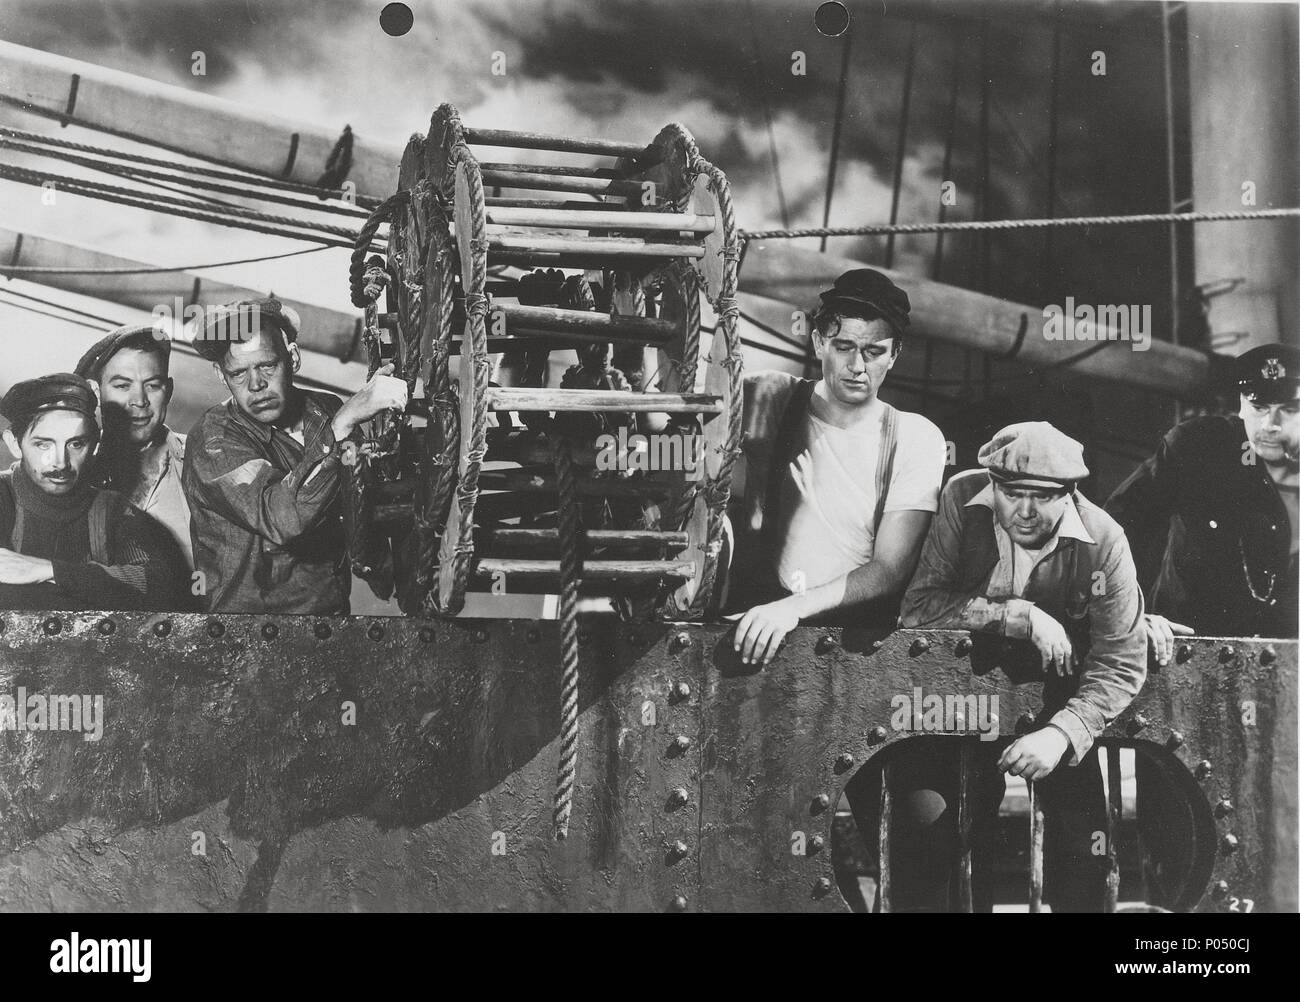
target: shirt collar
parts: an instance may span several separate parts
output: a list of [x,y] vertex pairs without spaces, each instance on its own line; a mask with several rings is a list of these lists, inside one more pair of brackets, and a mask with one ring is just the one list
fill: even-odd
[[[1065,510],[1055,532],[1045,545],[1045,551],[1049,552],[1055,549],[1059,540],[1066,538],[1075,539],[1088,544],[1095,545],[1095,541],[1088,532],[1079,513],[1075,500],[1072,495],[1068,500]],[[987,486],[966,503],[965,507],[983,506],[993,510],[994,505],[993,494],[993,485],[991,481]],[[996,531],[1002,531],[995,519],[994,526]]]
[[[271,441],[275,430],[274,426],[259,422],[246,415],[231,397],[226,405],[231,418],[242,427],[249,431],[264,445]],[[301,395],[303,406],[303,420],[304,436],[308,434],[324,421],[324,412],[310,395],[296,386],[293,391]]]

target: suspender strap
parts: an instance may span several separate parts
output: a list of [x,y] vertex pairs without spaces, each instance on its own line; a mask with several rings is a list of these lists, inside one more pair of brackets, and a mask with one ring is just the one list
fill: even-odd
[[889,487],[891,482],[897,445],[897,410],[888,404],[884,404],[884,412],[882,416],[880,447],[875,480],[876,502],[874,525],[877,532],[884,513]]

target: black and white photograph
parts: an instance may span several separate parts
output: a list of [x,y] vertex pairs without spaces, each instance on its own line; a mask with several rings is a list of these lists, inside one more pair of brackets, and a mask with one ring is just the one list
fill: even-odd
[[[0,718],[0,916],[44,917],[30,969],[148,982],[163,941],[103,938],[63,919],[153,916],[145,930],[206,913],[384,913],[399,930],[426,913],[1194,913],[1179,920],[1068,920],[1071,940],[1105,934],[1094,975],[1169,974],[1233,983],[1275,958],[1250,951],[1251,913],[1300,913],[1297,669],[1300,460],[1300,4],[1123,0],[0,0]],[[973,935],[1005,944],[1010,920],[984,918]],[[870,930],[902,943],[909,919]]]

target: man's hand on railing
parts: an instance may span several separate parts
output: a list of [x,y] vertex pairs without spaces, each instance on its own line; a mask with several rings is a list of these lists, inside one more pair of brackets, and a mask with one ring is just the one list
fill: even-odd
[[1050,615],[1035,606],[1030,610],[1030,626],[1029,639],[1039,651],[1042,658],[1042,666],[1045,674],[1051,671],[1054,663],[1057,675],[1064,676],[1070,674],[1073,669],[1072,661],[1073,657],[1072,644],[1063,626]]
[[1145,619],[1150,652],[1155,654],[1158,663],[1162,666],[1167,665],[1173,655],[1175,647],[1174,635],[1185,636],[1195,633],[1192,628],[1169,620],[1162,616],[1153,614],[1145,614]]
[[1069,747],[1069,742],[1065,734],[1058,728],[1050,725],[1016,739],[1003,753],[999,762],[999,770],[1031,781],[1041,779],[1051,774],[1060,763]]

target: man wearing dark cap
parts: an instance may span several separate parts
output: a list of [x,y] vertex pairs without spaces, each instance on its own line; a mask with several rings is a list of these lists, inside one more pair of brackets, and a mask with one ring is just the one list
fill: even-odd
[[1176,633],[1229,636],[1297,637],[1297,574],[1297,497],[1300,479],[1300,348],[1274,343],[1246,351],[1234,364],[1239,410],[1235,416],[1207,415],[1184,421],[1166,435],[1155,453],[1118,487],[1105,506],[1133,539],[1140,579],[1147,594],[1152,645],[1161,664],[1170,659]]
[[166,535],[158,524],[127,503],[118,493],[92,486],[87,475],[99,438],[95,395],[89,383],[78,375],[62,373],[15,384],[0,403],[0,413],[10,422],[3,439],[19,461],[0,475],[0,607],[34,609],[150,610],[175,608],[179,587],[175,565],[167,559]]
[[183,482],[191,510],[195,562],[205,579],[208,611],[332,615],[349,611],[350,576],[342,523],[340,487],[344,477],[343,444],[361,422],[387,410],[406,407],[407,383],[391,376],[392,365],[383,367],[346,403],[331,395],[295,387],[293,377],[301,364],[297,342],[299,323],[296,312],[271,299],[235,303],[207,312],[195,335],[193,345],[213,366],[232,397],[204,413],[188,436]]
[[[1087,476],[1082,446],[1043,421],[1005,427],[978,453],[982,470],[958,474],[947,484],[902,606],[900,624],[906,628],[961,629],[1005,639],[1027,641],[1035,651],[1034,677],[1043,679],[1043,710],[1035,729],[1011,742],[995,763],[989,757],[976,763],[972,797],[977,858],[988,841],[1004,789],[999,771],[1036,781],[1045,809],[1045,894],[1055,911],[1098,911],[1104,904],[1106,856],[1095,854],[1094,832],[1104,829],[1104,804],[1094,742],[1135,697],[1146,677],[1146,645],[1142,598],[1127,541],[1118,523],[1077,491],[1076,482]],[[933,761],[895,774],[898,781],[915,789],[931,789],[948,808],[933,824],[950,826],[954,815],[956,762],[937,752]],[[932,861],[912,867],[909,874],[918,900],[947,895],[949,869]],[[986,872],[975,862],[975,900],[990,904]],[[918,844],[916,833],[898,831],[893,844]]]
[[801,621],[834,613],[837,618],[891,626],[938,500],[947,450],[941,432],[922,415],[897,410],[879,399],[880,386],[899,355],[910,312],[908,296],[885,275],[871,269],[856,269],[839,276],[813,317],[812,343],[821,365],[821,379],[801,379],[782,372],[759,372],[744,378],[745,484],[739,510],[732,516],[738,533],[727,606],[743,612],[733,645],[747,663],[770,662],[786,634]]
[[90,348],[78,362],[75,373],[98,384],[104,426],[92,473],[96,484],[119,492],[130,503],[158,521],[173,539],[187,576],[194,571],[189,509],[181,482],[186,439],[166,426],[166,416],[175,387],[169,372],[171,341],[167,333],[151,324],[120,326]]

